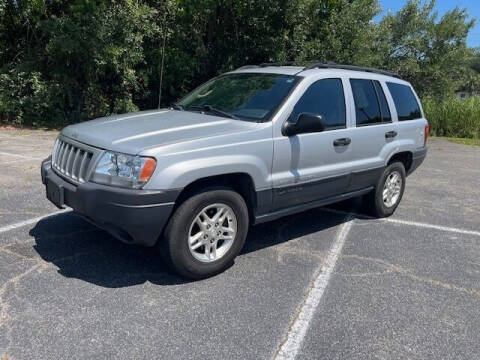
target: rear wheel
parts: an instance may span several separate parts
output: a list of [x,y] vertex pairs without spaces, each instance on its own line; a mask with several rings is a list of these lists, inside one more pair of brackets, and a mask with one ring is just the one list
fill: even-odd
[[171,266],[181,275],[193,279],[205,278],[216,274],[226,269],[233,261],[243,247],[248,230],[248,210],[244,200],[239,194],[231,190],[222,189],[207,190],[188,199],[176,210],[165,229],[164,238],[159,243],[160,250]]
[[378,181],[374,190],[366,196],[367,205],[368,205],[373,215],[380,217],[387,217],[393,214],[402,199],[405,187],[406,179],[406,174],[404,165],[400,162],[396,162],[389,165],[384,171]]

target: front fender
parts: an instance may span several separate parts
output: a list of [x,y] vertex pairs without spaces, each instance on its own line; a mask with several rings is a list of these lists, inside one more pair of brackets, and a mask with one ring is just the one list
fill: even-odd
[[266,163],[259,158],[253,155],[223,155],[193,159],[177,162],[156,171],[154,178],[149,184],[149,188],[164,189],[180,189],[197,180],[208,177],[227,174],[238,173],[246,173],[252,178],[256,191],[271,187],[271,182],[269,169]]

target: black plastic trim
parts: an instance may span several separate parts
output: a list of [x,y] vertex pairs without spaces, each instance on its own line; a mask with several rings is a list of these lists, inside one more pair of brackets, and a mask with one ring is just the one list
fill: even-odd
[[254,210],[255,215],[259,215],[269,213],[267,212],[271,211],[273,200],[273,190],[271,189],[266,189],[262,190],[256,191],[256,207]]
[[428,149],[427,147],[423,147],[422,149],[417,150],[412,153],[412,163],[408,172],[407,175],[411,174],[422,164],[426,157]]
[[63,190],[63,204],[72,208],[91,222],[107,231],[123,242],[138,244],[146,246],[154,246],[160,236],[173,210],[175,201],[181,190],[177,189],[164,191],[158,190],[140,190],[116,188],[93,183],[75,184],[68,182],[59,176],[52,170],[50,157],[42,162],[41,170],[43,182],[51,181]]
[[255,216],[255,220],[254,224],[258,224],[277,219],[286,216],[305,211],[310,209],[327,205],[348,199],[366,194],[373,190],[373,187],[369,187],[364,189],[346,193],[326,198],[319,200],[306,203],[281,209],[267,214]]
[[[375,186],[386,166],[378,167],[329,177],[316,180],[278,187],[272,189],[272,204],[271,211],[279,211],[283,209],[325,199],[368,188]],[[257,216],[262,213],[256,212]]]
[[273,200],[272,211],[299,205],[331,196],[341,194],[346,192],[350,181],[350,173],[319,179],[273,188]]
[[350,182],[347,191],[354,191],[362,189],[368,187],[375,186],[384,170],[386,166],[378,167],[366,170],[352,172],[350,178]]

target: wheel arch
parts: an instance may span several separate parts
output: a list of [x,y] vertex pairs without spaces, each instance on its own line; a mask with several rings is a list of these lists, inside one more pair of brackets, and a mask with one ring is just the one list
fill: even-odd
[[199,193],[208,188],[228,188],[240,194],[246,203],[248,209],[250,221],[253,221],[255,210],[257,207],[257,198],[253,178],[248,173],[240,172],[235,172],[233,173],[229,173],[204,177],[196,180],[190,183],[182,189],[175,202],[174,210],[180,206],[183,202],[192,196]]
[[403,152],[398,152],[392,155],[389,159],[387,163],[387,166],[395,162],[400,162],[404,165],[406,173],[408,174],[411,167],[412,166],[413,154],[411,151],[401,151]]

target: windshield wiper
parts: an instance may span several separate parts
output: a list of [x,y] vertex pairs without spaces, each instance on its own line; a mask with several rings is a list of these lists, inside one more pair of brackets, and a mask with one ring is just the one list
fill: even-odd
[[183,111],[185,110],[183,106],[177,103],[176,103],[172,105],[172,108],[176,110]]
[[230,113],[223,111],[212,106],[207,104],[203,105],[192,105],[186,108],[188,109],[206,111],[213,113],[220,116],[227,117],[233,119],[237,119],[239,118]]

